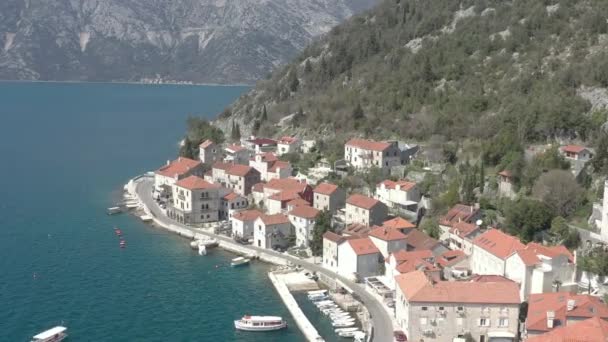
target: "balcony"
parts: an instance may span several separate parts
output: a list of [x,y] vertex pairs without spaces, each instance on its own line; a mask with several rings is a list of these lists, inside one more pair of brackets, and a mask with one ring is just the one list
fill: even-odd
[[184,195],[182,194],[178,194],[177,198],[182,201],[185,201],[186,199]]

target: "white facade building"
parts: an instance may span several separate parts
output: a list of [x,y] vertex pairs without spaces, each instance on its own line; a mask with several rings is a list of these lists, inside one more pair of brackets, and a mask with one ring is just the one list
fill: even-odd
[[320,212],[316,209],[309,206],[297,206],[290,211],[288,215],[289,219],[295,230],[296,236],[296,246],[304,248],[309,248],[309,243],[312,239],[312,234],[315,224],[316,219]]
[[302,144],[301,140],[295,137],[285,136],[280,138],[277,142],[277,155],[281,155],[285,154],[290,153],[300,152],[300,148]]
[[345,150],[344,159],[352,166],[357,169],[367,169],[372,167],[376,167],[383,170],[387,170],[394,166],[401,165],[401,152],[399,149],[397,142],[380,142],[362,139],[350,139],[345,145]]
[[203,164],[199,161],[198,161],[183,157],[180,157],[173,161],[167,161],[167,164],[155,171],[154,182],[155,191],[158,193],[163,193],[167,194],[171,192],[171,188],[176,181],[192,176],[203,177]]
[[277,214],[273,215],[263,215],[257,218],[254,224],[254,246],[269,249],[286,248],[288,243],[288,239],[290,235],[294,234],[293,229],[288,217],[282,214]]
[[338,258],[339,262],[338,267],[338,273],[344,276],[352,279],[359,280],[369,276],[378,275],[380,269],[379,266],[383,259],[379,250],[369,238],[357,238],[355,239],[350,239],[338,246]]
[[418,202],[420,201],[421,195],[416,183],[402,180],[396,182],[389,180],[385,180],[377,185],[376,188],[375,198],[387,205],[387,207],[391,208],[407,210],[413,212],[417,211]]
[[221,200],[219,195],[221,186],[210,183],[197,176],[190,176],[176,182],[172,187],[172,200],[167,209],[167,215],[171,218],[181,223],[189,224],[193,224],[209,222],[215,222],[219,220],[219,212]]
[[345,223],[348,225],[355,223],[357,223],[369,226],[382,224],[385,220],[388,214],[388,210],[385,204],[375,199],[358,194],[353,194],[346,199],[345,216]]
[[232,227],[232,233],[233,237],[237,237],[241,238],[250,239],[254,237],[254,231],[255,221],[264,214],[257,210],[244,210],[234,213],[231,219]]

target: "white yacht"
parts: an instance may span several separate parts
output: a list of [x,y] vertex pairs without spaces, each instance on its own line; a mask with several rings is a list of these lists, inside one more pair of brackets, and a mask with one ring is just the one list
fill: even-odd
[[231,260],[231,266],[235,267],[238,266],[245,265],[249,264],[250,260],[250,259],[242,257],[238,257]]
[[249,315],[243,317],[239,320],[234,320],[235,328],[239,330],[250,331],[270,331],[282,329],[287,327],[287,323],[281,317],[275,316],[247,316]]
[[31,342],[58,342],[64,340],[67,336],[66,332],[67,328],[62,326],[57,326],[38,334],[33,337]]

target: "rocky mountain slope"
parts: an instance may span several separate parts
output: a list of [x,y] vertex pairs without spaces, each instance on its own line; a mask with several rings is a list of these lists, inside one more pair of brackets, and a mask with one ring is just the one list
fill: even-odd
[[[222,113],[215,124],[229,132],[232,122],[238,123],[243,134],[258,132],[271,135],[283,131],[340,138],[356,134],[379,138],[406,138],[422,140],[437,136],[444,140],[483,139],[485,146],[507,146],[515,148],[529,142],[553,139],[590,140],[606,120],[606,98],[608,83],[608,2],[600,0],[563,1],[513,0],[385,0],[372,10],[351,18],[308,47],[288,65],[279,69]],[[498,160],[502,151],[496,151]]]
[[267,75],[273,68],[286,62],[304,48],[314,37],[324,33],[347,17],[372,5],[377,0],[120,0],[2,0],[0,4],[0,79],[40,80],[135,81],[158,78],[169,80],[203,83],[251,83]]

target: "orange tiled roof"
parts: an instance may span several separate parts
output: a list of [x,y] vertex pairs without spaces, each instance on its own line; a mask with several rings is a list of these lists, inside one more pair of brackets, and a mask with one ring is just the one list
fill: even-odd
[[450,233],[458,233],[457,235],[464,238],[465,237],[479,230],[479,226],[478,228],[475,224],[468,223],[463,221],[459,222],[457,222],[452,224],[451,228],[449,229]]
[[363,224],[358,223],[354,223],[349,225],[344,229],[342,233],[351,235],[359,237],[365,237],[368,235],[371,230],[372,229],[368,226]]
[[263,215],[263,213],[257,210],[245,210],[237,212],[233,215],[233,219],[234,219],[241,221],[253,221],[257,219],[259,217]]
[[227,171],[232,167],[235,165],[231,163],[217,162],[216,162],[212,164],[212,169],[218,169],[222,170]]
[[366,150],[378,151],[380,152],[386,150],[390,145],[389,143],[383,142],[371,141],[373,140],[359,139],[355,138],[348,141],[345,145],[354,147]]
[[545,256],[550,258],[554,258],[562,255],[566,256],[571,263],[574,262],[574,256],[566,247],[562,245],[558,246],[544,246],[540,244],[533,242],[529,242],[525,249],[533,250],[536,254]]
[[573,153],[577,154],[581,152],[586,149],[584,146],[576,145],[567,145],[561,147],[561,150],[565,152]]
[[[527,330],[542,331],[547,331],[552,330],[547,327],[546,316],[547,311],[555,311],[554,326],[565,325],[568,318],[584,318],[599,317],[604,319],[608,319],[608,307],[602,302],[600,298],[588,295],[579,295],[566,292],[555,292],[549,293],[531,294],[528,301],[529,304],[526,325]],[[567,307],[569,300],[574,300],[575,305],[573,309],[568,312]]]
[[298,192],[291,190],[286,190],[279,192],[268,197],[269,200],[282,201],[280,202],[291,201],[300,198]]
[[271,215],[261,215],[260,218],[265,225],[270,225],[285,224],[290,222],[287,216],[286,216],[282,214],[275,214]]
[[323,234],[323,238],[338,244],[340,244],[345,241],[352,239],[356,239],[358,237],[340,235],[330,231],[328,231]]
[[434,258],[433,254],[431,250],[426,250],[412,251],[408,252],[404,250],[400,250],[396,252],[391,254],[393,257],[397,262],[401,262],[410,259],[430,259]]
[[177,181],[175,185],[189,190],[212,189],[217,189],[221,187],[216,184],[210,183],[201,178],[197,176],[190,176],[178,181]]
[[262,192],[264,191],[264,187],[265,183],[257,183],[252,186],[252,191],[255,192]]
[[472,277],[470,281],[473,282],[489,282],[493,283],[498,282],[513,282],[513,281],[503,276],[497,275],[476,275]]
[[368,238],[359,238],[357,239],[352,239],[348,240],[349,244],[357,256],[365,255],[377,253],[381,253],[380,252],[373,242]]
[[180,176],[188,172],[192,169],[201,165],[202,162],[183,157],[179,157],[179,158],[160,168],[156,172],[156,173],[167,177],[171,177]]
[[234,145],[234,144],[226,147],[225,150],[229,150],[233,152],[237,152],[241,151],[245,149],[244,147],[239,145]]
[[295,199],[288,202],[287,205],[290,206],[296,207],[301,206],[310,206],[310,203],[307,201],[299,197]]
[[408,191],[415,187],[417,183],[404,180],[400,180],[396,182],[391,180],[384,180],[384,181],[378,184],[377,187],[380,187],[383,183],[385,187],[389,189],[396,189],[398,185],[399,186],[401,191]]
[[269,172],[275,172],[279,170],[277,169],[285,169],[291,167],[291,164],[289,163],[290,162],[277,160],[277,161],[272,162],[269,168],[268,169]]
[[407,236],[396,229],[391,229],[384,227],[374,226],[376,227],[372,227],[371,231],[369,232],[369,236],[380,239],[380,240],[387,241],[405,240]]
[[305,182],[301,182],[296,179],[292,178],[284,178],[282,179],[273,179],[264,185],[264,187],[269,189],[282,191],[287,190],[295,191],[299,193],[304,192],[308,186]]
[[309,206],[296,206],[290,213],[289,211],[289,215],[292,215],[298,217],[310,219],[316,218],[319,215],[320,211],[316,209]]
[[380,203],[378,200],[362,195],[358,194],[354,194],[350,196],[349,196],[346,202],[347,203],[355,206],[361,208],[369,210]]
[[458,263],[463,260],[464,260],[468,257],[467,256],[463,251],[459,250],[448,250],[439,256],[436,260],[438,264],[442,267],[449,267]]
[[298,139],[294,137],[284,136],[278,140],[279,145],[280,144],[292,144],[298,141]]
[[206,140],[199,145],[199,147],[204,149],[214,144],[214,142],[208,139]]
[[314,188],[314,192],[317,193],[325,195],[330,195],[335,192],[338,188],[338,186],[333,184],[324,182],[318,185]]
[[394,218],[383,222],[382,226],[385,227],[395,229],[409,229],[416,228],[416,226],[412,223],[400,217],[396,217]]
[[222,197],[224,198],[223,199],[228,201],[232,201],[239,198],[239,195],[234,192],[231,192]]
[[603,342],[608,341],[608,322],[598,317],[594,317],[578,322],[573,323],[567,326],[560,326],[551,331],[538,336],[534,336],[527,339],[526,342]]
[[494,283],[488,282],[457,282],[441,281],[433,284],[424,277],[423,279],[420,273],[425,274],[420,271],[416,271],[396,276],[397,283],[402,291],[410,302],[427,302],[485,304],[511,304],[515,305],[520,303],[519,289],[517,284],[513,282],[498,282]]
[[412,247],[415,250],[422,250],[433,249],[440,243],[425,233],[417,229],[413,229],[407,236],[406,240],[408,245]]
[[489,230],[480,235],[473,240],[473,244],[502,259],[505,259],[518,250],[522,249],[525,247],[518,238],[508,235],[497,229],[489,229]]
[[457,204],[449,210],[447,214],[440,219],[440,224],[450,226],[454,223],[462,221],[471,223],[473,217],[477,214],[478,210],[471,206],[461,204]]
[[259,173],[257,170],[252,167],[244,165],[236,164],[234,165],[233,165],[228,169],[226,171],[228,174],[241,177],[244,177],[250,173]]

